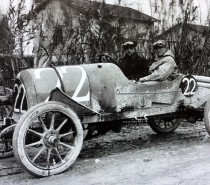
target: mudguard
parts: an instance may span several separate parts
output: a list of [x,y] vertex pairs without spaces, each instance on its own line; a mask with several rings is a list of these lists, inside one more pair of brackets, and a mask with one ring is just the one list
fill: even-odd
[[55,88],[55,89],[51,91],[49,101],[57,101],[63,103],[69,107],[75,112],[79,115],[96,115],[94,114],[100,115],[99,113],[89,108],[74,100],[66,94],[59,89],[60,88]]

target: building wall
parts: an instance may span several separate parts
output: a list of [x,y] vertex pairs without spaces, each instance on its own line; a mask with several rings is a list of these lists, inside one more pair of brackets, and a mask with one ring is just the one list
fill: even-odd
[[[182,28],[180,27],[174,27],[176,28],[172,30],[168,33],[166,34],[161,34],[161,37],[156,38],[159,39],[164,39],[168,41],[169,47],[172,51],[174,54],[175,52],[176,45],[179,41],[180,44],[181,40],[183,42],[187,42],[187,43],[189,46],[192,45],[192,48],[195,47],[198,49],[198,48],[202,48],[205,42],[207,37],[205,34],[206,33],[202,33],[202,29],[199,31],[195,31],[197,30],[193,29],[190,27],[187,28],[186,33],[183,33]],[[181,35],[184,34],[186,35]]]
[[[125,33],[125,38],[135,38],[140,37],[142,39],[149,39],[151,31],[153,31],[153,23],[150,22],[136,21],[129,19],[122,19],[124,20],[120,20],[120,26],[122,30],[122,33]],[[119,22],[118,18],[111,18],[108,20],[110,24],[111,25],[115,27],[117,27],[119,26]]]
[[[47,49],[48,54],[50,54],[52,47],[56,48],[56,46],[52,46],[52,45],[56,45],[55,40],[55,33],[59,36],[61,37],[56,39],[61,40],[65,37],[66,33],[68,35],[72,28],[73,30],[77,25],[78,27],[77,15],[76,11],[70,8],[66,9],[69,11],[65,12],[65,4],[63,4],[63,2],[54,0],[45,9],[38,13],[37,19],[34,22],[34,24],[39,26],[39,29],[36,30],[34,41],[34,51],[39,59],[41,57],[45,54]],[[34,61],[36,62],[39,68],[38,61]],[[57,34],[58,30],[59,31],[61,32]],[[44,50],[40,50],[44,48],[46,48]]]
[[[84,16],[74,9],[69,7],[67,11],[63,11],[65,4],[61,1],[53,0],[45,9],[38,13],[37,19],[31,21],[31,24],[37,25],[38,29],[34,30],[35,38],[31,41],[33,50],[32,50],[37,56],[35,62],[39,67],[38,63],[42,55],[36,51],[40,51],[41,45],[48,49],[48,53],[50,49],[49,47],[52,43],[56,24],[61,26],[63,35],[65,38],[65,32],[67,35],[69,31],[79,26],[78,18]],[[150,38],[150,34],[153,30],[153,23],[140,21],[128,20],[125,19],[121,21],[121,31],[126,39],[131,39],[138,38],[146,40]],[[98,21],[92,21],[90,28],[93,34],[97,37],[97,30],[99,30],[99,26],[97,25]],[[118,18],[112,18],[107,21],[113,26],[117,28],[119,23]],[[146,52],[144,47],[142,47],[142,44],[139,44],[138,47],[139,52],[142,53]],[[66,13],[71,18],[67,24],[65,21]],[[91,52],[90,49],[87,49],[83,52]],[[54,22],[54,26],[50,23]],[[67,42],[66,46],[69,43]],[[70,43],[70,38],[69,41]],[[86,55],[87,60],[88,60]]]

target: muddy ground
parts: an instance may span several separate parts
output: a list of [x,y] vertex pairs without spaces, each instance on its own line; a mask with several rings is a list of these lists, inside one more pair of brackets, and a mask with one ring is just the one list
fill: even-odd
[[84,142],[83,148],[79,157],[73,166],[67,171],[61,174],[45,178],[35,178],[24,172],[18,165],[13,157],[1,159],[0,166],[0,185],[20,184],[27,185],[27,184],[46,185],[70,185],[106,185],[139,185],[143,184],[154,185],[186,185],[204,185],[210,184],[210,140],[207,136],[207,134],[202,121],[195,124],[191,124],[183,122],[174,133],[165,135],[159,135],[153,132],[148,125],[134,124],[124,125],[120,133],[115,133],[111,131],[104,135]]

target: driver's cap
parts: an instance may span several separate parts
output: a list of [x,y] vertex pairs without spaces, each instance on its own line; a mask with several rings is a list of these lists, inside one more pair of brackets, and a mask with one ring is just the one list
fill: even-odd
[[128,41],[122,44],[123,49],[124,48],[132,46],[134,47],[138,44],[136,42],[132,41]]
[[168,47],[168,45],[166,41],[164,40],[159,40],[157,41],[153,44],[153,46],[154,48],[159,47],[166,47],[164,48]]

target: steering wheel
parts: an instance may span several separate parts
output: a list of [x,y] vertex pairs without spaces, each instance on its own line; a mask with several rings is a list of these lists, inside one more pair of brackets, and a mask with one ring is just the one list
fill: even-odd
[[105,53],[103,53],[99,55],[99,63],[113,63],[119,67],[119,65],[117,61],[109,55]]

